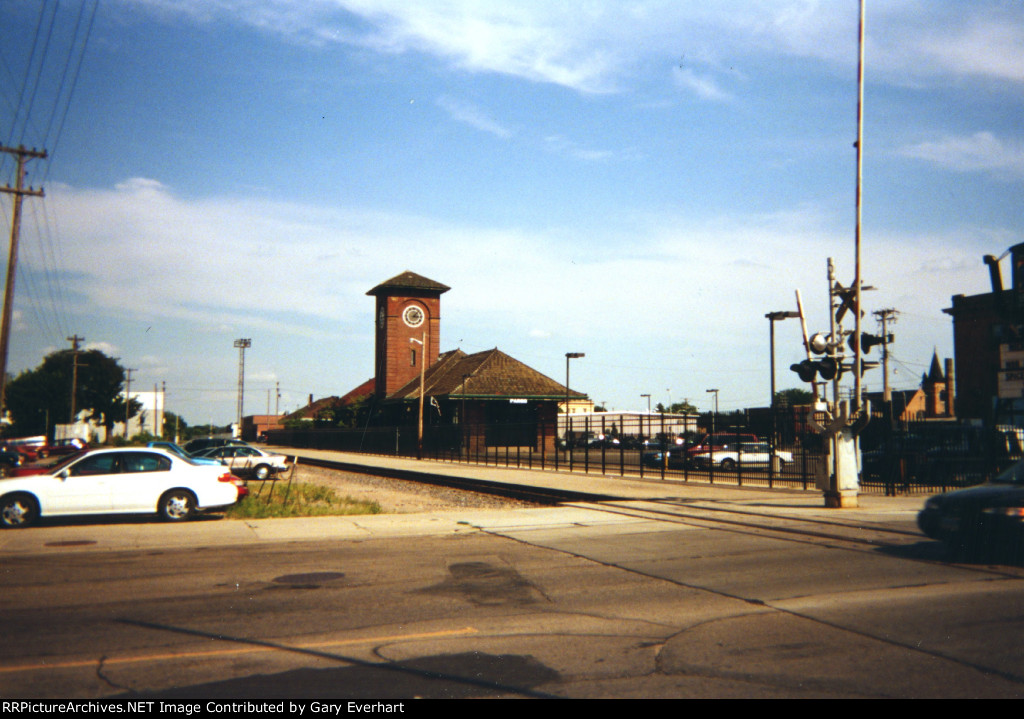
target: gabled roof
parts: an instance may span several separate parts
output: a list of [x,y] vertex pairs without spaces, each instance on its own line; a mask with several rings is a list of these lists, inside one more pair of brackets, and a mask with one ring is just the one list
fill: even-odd
[[336,396],[330,396],[315,401],[287,415],[283,420],[310,419],[314,419],[321,410],[328,409],[332,409],[338,405],[340,398]]
[[283,418],[291,420],[298,419],[315,419],[320,411],[348,406],[360,400],[373,395],[376,381],[372,378],[341,397],[333,396],[322,398],[313,402]]
[[[452,399],[471,398],[477,399],[484,398],[565,399],[566,387],[495,348],[470,355],[458,350],[450,351],[441,355],[435,364],[426,370],[424,378],[424,395],[430,397],[444,397]],[[418,399],[420,380],[418,376],[386,398],[391,401],[405,401]],[[570,399],[587,398],[584,393],[569,391]]]
[[365,294],[373,296],[383,294],[387,295],[394,294],[396,290],[411,290],[441,294],[447,291],[451,288],[407,270],[402,273],[378,285]]
[[372,396],[375,390],[375,378],[371,378],[365,382],[341,397],[338,401],[338,406],[347,406],[365,398]]

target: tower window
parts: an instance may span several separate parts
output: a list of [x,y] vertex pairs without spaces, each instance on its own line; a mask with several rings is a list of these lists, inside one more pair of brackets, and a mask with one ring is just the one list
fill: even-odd
[[411,366],[416,366],[416,350],[414,349],[410,349]]

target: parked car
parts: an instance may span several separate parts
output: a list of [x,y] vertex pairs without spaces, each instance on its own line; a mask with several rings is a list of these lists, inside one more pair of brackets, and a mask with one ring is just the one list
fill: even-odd
[[985,554],[1009,555],[1017,561],[1024,557],[1024,460],[1020,460],[987,483],[934,496],[927,500],[917,519],[919,528],[927,536],[944,542],[953,553],[969,557]]
[[23,459],[21,454],[15,450],[6,446],[0,445],[0,471],[6,474],[18,467],[22,464]]
[[196,459],[201,458],[215,459],[230,467],[234,472],[253,477],[258,480],[265,480],[278,472],[285,471],[288,467],[287,458],[283,455],[269,453],[252,446],[245,445],[239,446],[231,445],[205,449],[195,454]]
[[9,449],[15,451],[21,456],[22,462],[35,462],[38,458],[37,450],[40,444],[12,443],[6,443],[5,446]]
[[75,458],[89,450],[81,450],[73,454],[60,458],[34,459],[30,461],[23,461],[20,465],[10,468],[7,472],[7,476],[16,477],[22,477],[49,473],[54,467],[71,459]]
[[71,438],[55,440],[51,443],[45,444],[39,447],[35,450],[38,457],[44,459],[53,456],[62,456],[77,453],[90,448],[88,443],[81,439],[76,437]]
[[232,445],[237,446],[249,446],[241,440],[232,438],[222,438],[206,437],[204,438],[196,438],[191,440],[184,445],[184,450],[190,454],[194,454],[209,448]]
[[654,468],[660,468],[663,466],[668,469],[682,469],[687,463],[687,456],[684,448],[681,445],[668,447],[664,449],[658,449],[651,451],[645,451],[642,455],[642,461],[644,465]]
[[732,449],[739,443],[757,443],[762,441],[756,435],[731,432],[720,432],[712,434],[707,434],[687,449],[687,456],[691,457],[712,451]]
[[767,468],[772,457],[776,458],[780,469],[793,460],[792,453],[778,450],[773,454],[767,442],[742,442],[730,447],[690,456],[690,461],[695,468],[708,468],[712,466],[728,471],[746,467],[755,468]]
[[30,526],[40,517],[74,515],[136,513],[157,513],[163,520],[175,522],[188,519],[200,511],[230,506],[249,493],[242,481],[225,468],[199,465],[171,453],[157,449],[122,448],[93,450],[67,459],[51,468],[47,474],[0,479],[0,528],[18,528]]
[[224,466],[222,462],[216,459],[195,456],[190,454],[174,442],[164,441],[152,441],[146,444],[146,447],[162,449],[182,457],[187,458],[194,462],[199,464]]

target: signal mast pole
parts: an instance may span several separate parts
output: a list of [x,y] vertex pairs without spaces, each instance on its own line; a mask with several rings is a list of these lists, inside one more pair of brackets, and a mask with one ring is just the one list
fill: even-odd
[[863,366],[861,342],[861,287],[862,283],[861,266],[862,189],[863,165],[863,122],[864,112],[865,0],[860,0],[859,29],[857,128],[856,155],[856,217],[855,242],[854,315],[854,382],[855,386],[854,397],[854,411],[860,410],[862,404],[862,380]]

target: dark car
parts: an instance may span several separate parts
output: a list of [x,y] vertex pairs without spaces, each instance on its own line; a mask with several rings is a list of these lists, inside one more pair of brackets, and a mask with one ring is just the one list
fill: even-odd
[[987,483],[930,497],[918,517],[918,527],[929,537],[943,541],[954,555],[967,557],[998,556],[1020,561],[1024,547],[1024,460],[1020,460]]
[[681,469],[686,465],[687,459],[684,448],[680,445],[669,445],[662,449],[655,449],[652,451],[645,451],[642,455],[642,461],[644,465],[654,468]]
[[248,446],[244,441],[232,438],[218,438],[208,437],[206,438],[197,438],[190,441],[184,445],[184,450],[190,454],[194,454],[209,448],[226,446],[230,445],[235,446]]
[[22,463],[23,459],[21,454],[15,450],[5,446],[0,446],[0,472],[2,472],[19,467]]

